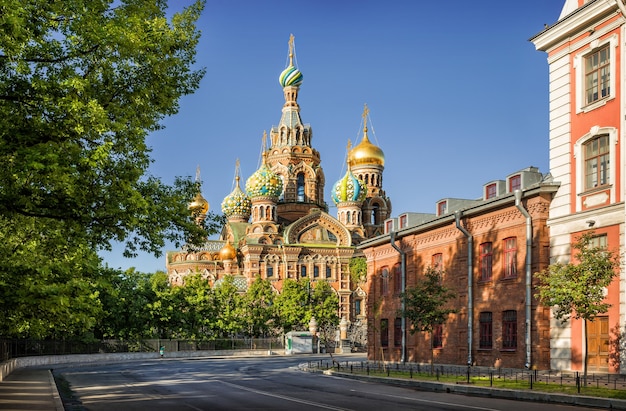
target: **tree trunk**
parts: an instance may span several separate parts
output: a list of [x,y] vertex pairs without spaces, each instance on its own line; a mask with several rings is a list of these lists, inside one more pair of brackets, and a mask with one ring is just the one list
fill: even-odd
[[434,370],[434,353],[433,334],[433,330],[430,330],[430,342],[431,360],[431,374],[433,374]]
[[587,377],[588,355],[588,333],[587,320],[583,318],[584,343],[584,348],[583,369],[583,379],[584,385],[586,388],[587,384]]

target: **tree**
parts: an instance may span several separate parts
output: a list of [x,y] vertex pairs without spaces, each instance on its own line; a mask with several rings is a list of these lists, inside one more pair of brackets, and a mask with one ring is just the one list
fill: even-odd
[[160,128],[163,117],[177,114],[179,97],[195,92],[205,71],[193,68],[199,33],[195,26],[205,2],[199,0],[167,21],[165,0],[76,0],[56,1],[38,0],[12,1],[2,7],[2,29],[0,35],[0,163],[0,215],[9,218],[21,217],[35,219],[45,234],[51,225],[68,237],[80,237],[90,247],[108,248],[111,240],[125,242],[129,256],[141,249],[158,255],[166,240],[179,241],[205,238],[206,233],[195,224],[186,207],[198,188],[190,179],[178,179],[171,187],[146,174],[151,160],[146,138],[149,133]]
[[151,274],[143,273],[131,268],[123,272],[109,267],[102,269],[109,272],[110,281],[104,282],[98,291],[103,313],[98,319],[94,334],[99,339],[106,338],[128,340],[137,340],[143,338],[152,338],[154,331],[151,327],[152,320],[148,306],[155,301],[155,293],[151,291],[150,282]]
[[285,279],[281,292],[275,299],[277,314],[279,321],[279,325],[283,328],[283,332],[286,333],[294,329],[303,329],[307,326],[311,316],[310,309],[308,290],[309,281],[297,281],[293,279]]
[[572,244],[573,252],[572,258],[576,261],[565,264],[558,262],[552,264],[545,270],[534,274],[539,281],[536,297],[545,305],[552,308],[556,318],[564,322],[571,318],[583,320],[585,348],[584,363],[584,378],[586,382],[588,357],[587,352],[587,332],[586,321],[593,321],[598,314],[606,313],[611,305],[605,301],[605,290],[617,274],[620,263],[618,254],[594,243],[595,237],[593,231],[581,235],[576,242]]
[[101,311],[100,291],[106,290],[110,270],[101,268],[97,251],[110,248],[111,241],[124,242],[126,255],[131,256],[142,250],[159,256],[166,242],[199,244],[219,228],[213,213],[198,226],[186,207],[200,187],[189,178],[178,178],[169,186],[147,173],[152,160],[145,137],[161,127],[163,118],[178,113],[180,97],[195,92],[205,70],[194,68],[196,48],[200,34],[195,25],[204,6],[204,0],[199,0],[170,18],[166,14],[167,2],[163,0],[77,0],[57,1],[35,0],[8,0],[1,5],[0,57],[0,170],[0,255],[5,256],[0,263],[0,312],[9,325],[1,329],[7,336],[41,338],[75,336],[93,328]]
[[[337,295],[331,286],[326,281],[318,281],[315,284],[311,298],[311,316],[314,316],[318,324],[318,328],[321,342],[329,349],[331,345],[331,341],[335,342],[335,337],[339,321],[339,317],[337,311],[339,300]],[[329,350],[329,355],[330,353],[332,358],[332,350]]]
[[420,331],[430,333],[431,350],[431,368],[434,363],[433,331],[435,326],[444,324],[451,313],[455,313],[456,310],[447,306],[448,301],[456,297],[455,293],[450,289],[442,284],[443,271],[429,266],[425,271],[423,280],[419,281],[417,285],[407,288],[405,292],[400,294],[405,306],[404,314],[400,310],[399,315],[404,315],[411,322],[413,326],[410,330],[411,334]]
[[243,297],[242,312],[241,316],[245,324],[246,333],[251,337],[258,337],[267,336],[273,333],[276,327],[275,300],[276,296],[269,280],[257,276],[247,290]]
[[213,309],[216,316],[216,330],[221,338],[234,336],[244,331],[244,319],[240,316],[243,298],[240,294],[232,275],[225,275],[220,284],[214,285],[214,301],[215,305]]
[[0,337],[9,338],[60,339],[89,337],[97,320],[103,314],[99,291],[109,280],[109,273],[101,269],[100,260],[94,251],[78,238],[66,238],[61,231],[56,229],[58,222],[51,222],[47,225],[48,231],[42,232],[40,227],[34,220],[17,216],[10,219],[0,215]]

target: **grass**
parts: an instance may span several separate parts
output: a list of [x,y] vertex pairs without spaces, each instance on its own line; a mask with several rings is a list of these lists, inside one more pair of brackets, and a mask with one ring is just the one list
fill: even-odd
[[[545,382],[533,381],[532,386],[533,391],[552,393],[559,393],[569,395],[582,395],[596,397],[618,399],[626,399],[626,390],[622,389],[614,389],[589,385],[586,387],[582,386],[579,394],[575,383],[567,383],[553,382],[547,383]],[[353,374],[367,375],[377,377],[390,378],[411,379],[421,381],[435,381],[443,383],[460,384],[468,384],[466,376],[447,374],[435,374],[424,372],[415,372],[411,373],[406,371],[392,370],[370,370],[369,373],[360,369],[352,371]],[[526,379],[503,378],[493,374],[493,378],[489,376],[474,376],[470,377],[469,384],[477,386],[517,390],[530,390],[530,381]],[[350,372],[344,369],[343,372]]]

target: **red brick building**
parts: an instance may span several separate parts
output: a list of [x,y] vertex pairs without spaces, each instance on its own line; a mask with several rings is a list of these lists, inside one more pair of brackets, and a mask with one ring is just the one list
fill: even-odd
[[[424,332],[410,333],[412,324],[402,320],[400,295],[403,288],[416,285],[428,266],[442,268],[444,285],[453,289],[457,296],[448,303],[456,310],[442,326],[436,327],[432,336],[436,363],[488,366],[550,368],[550,316],[548,308],[538,305],[535,295],[533,274],[549,266],[549,233],[546,225],[550,203],[559,186],[532,166],[501,179],[483,185],[483,197],[478,200],[443,199],[436,204],[437,214],[404,213],[397,218],[385,221],[385,234],[365,241],[359,246],[366,256],[368,267],[367,293],[368,297],[368,359],[373,360],[421,362],[430,362],[431,335]],[[405,338],[403,355],[403,333]]]

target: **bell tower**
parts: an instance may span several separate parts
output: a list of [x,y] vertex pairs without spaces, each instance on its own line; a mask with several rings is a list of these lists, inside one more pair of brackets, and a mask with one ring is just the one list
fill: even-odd
[[270,146],[267,152],[267,166],[282,179],[283,190],[279,196],[277,206],[277,213],[280,217],[282,223],[288,224],[306,215],[313,209],[326,209],[324,198],[324,189],[325,179],[321,165],[320,153],[311,146],[312,130],[310,124],[303,124],[300,115],[300,108],[297,102],[298,92],[304,76],[294,64],[295,56],[294,36],[291,34],[289,42],[289,64],[279,76],[279,82],[283,89],[285,101],[279,125],[271,127],[270,136]]

